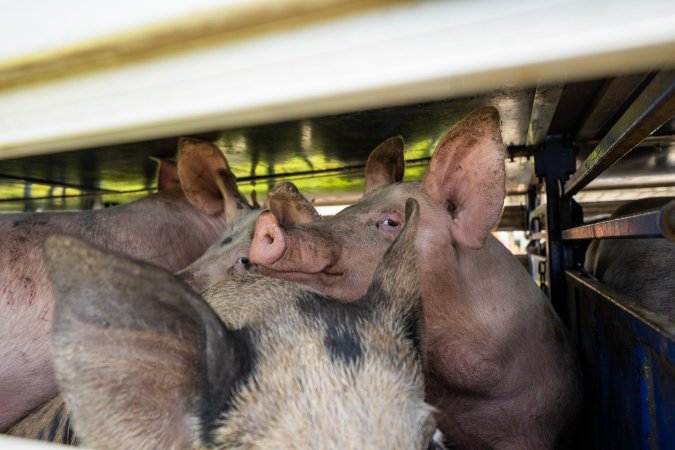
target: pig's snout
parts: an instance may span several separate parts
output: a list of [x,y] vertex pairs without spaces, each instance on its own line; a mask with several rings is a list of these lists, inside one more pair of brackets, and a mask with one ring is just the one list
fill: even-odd
[[250,252],[250,261],[257,265],[270,266],[280,260],[286,251],[287,247],[286,237],[275,216],[271,211],[266,211],[261,214],[257,220],[255,230],[254,236],[252,240]]

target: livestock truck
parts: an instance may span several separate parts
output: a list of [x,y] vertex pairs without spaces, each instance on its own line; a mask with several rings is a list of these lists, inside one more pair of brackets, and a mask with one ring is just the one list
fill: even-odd
[[[317,1],[237,2],[200,0],[187,4],[117,1],[114,6],[75,1],[68,7],[25,1],[0,13],[0,207],[1,213],[101,209],[144,197],[157,188],[155,158],[173,159],[178,137],[189,136],[212,142],[226,155],[241,192],[266,207],[266,194],[278,181],[291,180],[324,216],[331,216],[362,197],[368,152],[390,137],[401,135],[405,143],[405,181],[422,180],[435,146],[444,131],[476,109],[491,105],[499,111],[505,152],[506,190],[504,209],[494,234],[515,253],[561,318],[578,353],[583,375],[583,407],[573,439],[575,449],[675,449],[675,266],[661,263],[673,260],[675,230],[675,3],[665,1],[494,1]],[[0,435],[2,448],[40,446]],[[617,275],[607,275],[607,266],[618,262]],[[659,300],[647,302],[647,287]],[[632,208],[637,199],[652,199]]]

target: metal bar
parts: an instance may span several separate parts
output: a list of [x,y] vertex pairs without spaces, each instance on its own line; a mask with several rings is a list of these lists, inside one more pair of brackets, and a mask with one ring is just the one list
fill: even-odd
[[662,214],[660,220],[661,226],[664,231],[664,236],[673,241],[675,241],[675,200],[669,203],[662,208]]
[[[128,191],[106,191],[100,192],[96,191],[86,192],[81,194],[57,195],[52,195],[37,197],[31,197],[28,199],[32,201],[45,200],[52,200],[70,198],[76,198],[89,197],[99,195],[106,195],[104,196],[117,195],[123,196],[143,192],[151,193],[156,190],[152,188],[143,188],[145,189],[140,189]],[[16,197],[12,198],[8,198],[0,199],[0,204],[6,203],[21,202],[27,199],[24,197]]]
[[540,204],[531,211],[530,216],[530,220],[537,217],[541,217],[541,216],[545,215],[546,209],[546,204]]
[[[675,135],[671,134],[664,135],[652,135],[647,137],[634,147],[667,147],[675,145]],[[601,141],[600,139],[581,141],[575,139],[572,144],[576,148],[584,148],[586,149],[597,146]],[[536,147],[514,146],[507,149],[510,157],[512,149],[523,149],[520,154],[516,154],[516,156],[529,156],[524,152],[530,149],[536,149]]]
[[574,170],[575,164],[573,149],[563,141],[561,136],[549,136],[541,150],[535,154],[535,174],[544,179],[546,195],[545,213],[546,217],[546,250],[548,266],[546,272],[546,291],[550,298],[554,308],[564,322],[569,323],[565,306],[566,292],[564,273],[569,246],[561,239],[561,230],[570,226],[571,222],[570,202],[561,199],[560,194],[562,182]]
[[563,90],[563,84],[556,84],[558,85],[544,86],[538,85],[535,93],[526,142],[526,146],[532,146],[541,144],[544,140],[547,134]]
[[568,198],[581,190],[597,176],[621,158],[640,142],[673,116],[675,109],[675,70],[659,72],[602,140],[599,144],[564,185],[563,197]]
[[99,187],[83,185],[82,184],[66,183],[60,181],[56,181],[27,177],[22,177],[6,174],[0,174],[0,182],[4,179],[11,180],[15,180],[23,182],[29,182],[35,184],[41,184],[56,187],[63,187],[75,189],[82,191],[89,191],[97,193],[119,193],[122,191],[105,189]]
[[[665,0],[647,3],[624,0],[614,2],[515,0],[506,8],[496,8],[494,0],[456,1],[374,1],[350,1],[352,12],[334,16],[281,12],[287,2],[223,1],[217,14],[204,6],[205,19],[197,20],[190,14],[176,15],[176,22],[150,14],[151,21],[123,20],[124,15],[114,14],[117,31],[105,34],[88,20],[97,14],[87,14],[87,21],[54,19],[48,14],[27,14],[22,19],[17,11],[30,11],[31,2],[16,2],[10,13],[1,14],[4,35],[11,35],[16,64],[0,54],[2,88],[18,76],[17,64],[32,61],[13,89],[0,89],[0,158],[5,159],[176,136],[357,111],[473,95],[505,85],[526,86],[563,79],[580,80],[615,73],[619,65],[632,73],[675,64],[675,41],[672,30],[675,17],[675,1]],[[35,29],[57,31],[66,22],[78,29],[67,46],[40,46],[24,54],[20,45],[34,42]],[[231,25],[255,9],[261,12],[243,29],[234,30]],[[105,3],[79,2],[86,11],[101,11]],[[75,51],[87,49],[87,58],[61,57],[64,51]],[[277,21],[268,20],[272,2],[283,16]],[[298,8],[311,9],[326,1],[297,2]],[[86,14],[80,7],[67,12],[68,18]],[[508,35],[508,56],[498,42]],[[336,66],[348,75],[335,82]],[[106,7],[122,10],[117,2]],[[164,6],[186,2],[158,2]],[[157,41],[156,30],[167,40]],[[183,30],[191,30],[187,41]]]
[[616,116],[621,107],[629,101],[631,97],[640,87],[646,80],[647,74],[632,74],[618,77],[607,81],[599,95],[597,97],[590,111],[583,122],[575,138],[578,141],[585,141],[601,137],[601,133],[607,130],[611,124],[611,119]]
[[610,219],[596,223],[563,230],[562,235],[563,240],[590,239],[598,238],[657,237],[666,237],[675,242],[675,199],[657,210]]
[[547,258],[544,256],[534,253],[528,251],[528,253],[527,254],[535,260],[539,262],[539,261],[543,261],[545,262]]
[[640,340],[648,345],[658,354],[668,360],[671,364],[675,363],[675,327],[672,321],[660,314],[655,314],[639,303],[639,299],[634,299],[626,297],[603,284],[586,276],[574,270],[565,270],[565,276],[569,282],[580,286],[584,291],[592,293],[596,298],[600,298],[605,305],[611,308],[616,318],[625,324],[627,329],[636,334]]
[[[282,172],[251,176],[245,176],[237,177],[237,182],[242,183],[253,181],[272,180],[280,178],[286,180],[298,177],[314,177],[326,175],[342,175],[354,172],[364,171],[366,164],[355,164],[331,168],[291,172]],[[405,160],[405,167],[418,167],[427,165],[432,157],[425,157]]]

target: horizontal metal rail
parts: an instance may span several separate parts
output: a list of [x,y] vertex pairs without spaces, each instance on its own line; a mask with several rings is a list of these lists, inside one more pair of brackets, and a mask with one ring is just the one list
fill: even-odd
[[534,253],[528,252],[527,255],[537,262],[544,261],[544,263],[547,259],[547,257],[545,256]]
[[671,70],[658,73],[610,130],[593,151],[564,185],[563,198],[568,198],[581,190],[596,177],[626,154],[668,120],[675,114],[675,71]]
[[675,199],[660,209],[606,220],[590,224],[568,229],[562,231],[563,240],[606,238],[649,237],[665,237],[675,241]]
[[636,333],[639,340],[648,345],[656,352],[667,359],[670,364],[675,363],[675,327],[672,321],[660,314],[656,314],[641,304],[638,299],[630,298],[608,287],[604,284],[585,275],[575,270],[566,270],[565,274],[567,281],[591,294],[612,310],[612,314],[626,325],[626,331]]
[[545,215],[546,211],[546,205],[547,204],[543,203],[533,209],[530,213],[530,220],[538,217],[542,217]]

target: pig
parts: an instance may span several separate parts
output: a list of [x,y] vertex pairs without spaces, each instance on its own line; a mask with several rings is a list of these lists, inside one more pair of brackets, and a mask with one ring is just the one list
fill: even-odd
[[[244,213],[228,221],[224,232],[219,241],[212,245],[200,258],[184,269],[175,274],[199,293],[215,283],[225,276],[245,272],[256,273],[257,269],[249,260],[250,243],[255,229],[255,224],[261,210],[251,208]],[[320,216],[312,204],[304,197],[299,192],[294,184],[288,181],[277,184],[268,194],[269,208],[281,215],[285,211],[289,218],[297,223],[305,223],[320,220]]]
[[[256,220],[260,212],[260,209],[251,209],[228,221],[223,234],[218,242],[210,247],[201,257],[186,268],[176,272],[176,276],[199,293],[211,286],[224,277],[245,272],[257,273],[257,269],[248,260],[248,254]],[[77,445],[78,441],[76,435],[70,426],[70,417],[66,412],[62,396],[50,400],[11,427],[6,434],[38,440],[55,441],[69,445]],[[284,210],[286,215],[298,223],[306,223],[320,219],[319,214],[311,203],[299,192],[294,184],[288,181],[277,184],[268,194],[269,208],[274,211]],[[254,203],[259,207],[254,198]]]
[[[675,242],[668,239],[628,239],[593,240],[587,248],[584,265],[585,270],[597,279],[619,293],[651,310],[659,313],[675,321]],[[657,197],[630,201],[615,210],[611,217],[618,217],[647,211],[662,207],[675,199],[671,197]]]
[[79,236],[108,248],[147,260],[172,271],[181,269],[199,257],[220,235],[227,221],[251,209],[236,188],[236,181],[221,151],[211,143],[184,137],[178,141],[177,165],[162,161],[158,176],[159,193],[125,205],[102,210],[75,212],[18,214],[4,215],[0,221],[0,349],[0,432],[6,429],[32,409],[56,395],[57,389],[51,362],[50,334],[53,305],[53,296],[42,258],[43,243],[49,234],[59,232]]
[[418,273],[416,231],[419,215],[417,203],[412,199],[406,206],[406,226],[383,257],[364,296],[350,304],[332,299],[304,286],[247,272],[226,278],[203,292],[203,299],[173,275],[157,267],[122,256],[66,236],[50,237],[44,249],[56,297],[53,338],[56,373],[76,430],[83,444],[94,448],[194,448],[439,449],[441,444],[431,408],[424,400],[424,326]]
[[[251,246],[251,259],[264,274],[306,284],[320,292],[349,302],[361,296],[368,288],[376,263],[405,226],[404,205],[407,198],[416,199],[420,206],[420,240],[424,250],[419,270],[427,340],[428,367],[425,371],[427,398],[437,409],[437,422],[450,447],[463,449],[542,449],[563,448],[572,435],[582,396],[578,358],[562,324],[548,300],[516,258],[490,234],[501,214],[505,193],[505,166],[499,114],[494,107],[485,107],[470,114],[443,135],[438,142],[423,182],[399,182],[397,169],[371,171],[380,175],[367,185],[365,197],[328,220],[287,228],[271,211],[260,214]],[[402,139],[394,138],[390,144],[402,148]],[[387,166],[386,159],[378,158],[378,165]]]

